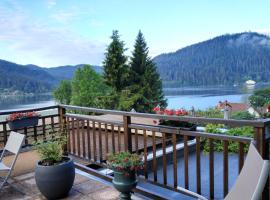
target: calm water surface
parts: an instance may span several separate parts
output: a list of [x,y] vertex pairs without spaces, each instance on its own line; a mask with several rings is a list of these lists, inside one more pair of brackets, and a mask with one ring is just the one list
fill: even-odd
[[[227,100],[231,102],[247,102],[249,97],[255,89],[270,86],[270,84],[263,85],[256,85],[256,88],[250,86],[249,88],[245,87],[194,87],[172,88],[164,88],[165,95],[168,100],[168,108],[184,108],[189,109],[193,106],[197,109],[204,109],[216,106],[219,101],[223,101]],[[48,106],[57,104],[53,100],[52,95],[43,95],[23,96],[19,96],[5,97],[0,95],[0,111],[6,110],[21,109],[34,108]]]

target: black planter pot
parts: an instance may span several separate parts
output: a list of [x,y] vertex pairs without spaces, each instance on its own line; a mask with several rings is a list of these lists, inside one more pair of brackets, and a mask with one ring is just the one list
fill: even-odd
[[35,171],[35,178],[37,186],[41,193],[48,199],[57,199],[66,197],[68,194],[73,185],[75,176],[75,171],[74,164],[72,159],[67,157],[64,157],[66,161],[54,166],[44,166],[40,164],[40,162],[37,163]]
[[38,118],[38,116],[34,116],[34,117],[25,118],[21,119],[17,119],[13,121],[9,121],[8,124],[11,130],[15,130],[24,128],[25,127],[29,127],[38,125],[39,116]]
[[121,200],[131,200],[131,193],[132,189],[136,187],[137,184],[136,173],[133,169],[133,171],[126,172],[115,170],[114,171],[114,175],[113,184],[116,189],[120,192],[121,192],[120,197]]
[[176,127],[182,129],[180,130],[192,131],[196,131],[197,126],[196,124],[188,123],[190,122],[179,121],[163,120],[158,124],[162,126]]

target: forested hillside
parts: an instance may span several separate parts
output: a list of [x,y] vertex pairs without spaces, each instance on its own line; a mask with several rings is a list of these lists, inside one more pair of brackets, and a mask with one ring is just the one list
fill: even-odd
[[222,85],[243,84],[246,80],[251,79],[255,80],[257,82],[269,82],[270,78],[270,37],[256,33],[248,32],[242,33],[229,35],[229,34],[217,37],[213,39],[189,46],[172,53],[162,54],[154,58],[155,61],[162,79],[165,86],[203,85]]
[[[11,92],[18,91],[24,93],[39,93],[50,92],[61,80],[66,79],[70,79],[73,77],[74,73],[78,68],[83,66],[83,64],[75,66],[65,66],[49,68],[42,68],[38,66],[34,65],[21,65],[3,60],[0,60],[0,91],[5,91],[9,93]],[[97,72],[101,73],[102,69],[101,67],[95,66],[93,67]]]
[[50,91],[56,82],[55,78],[40,68],[36,66],[32,65],[20,65],[2,60],[0,60],[0,89],[4,89],[10,91],[19,91],[27,93],[38,93]]

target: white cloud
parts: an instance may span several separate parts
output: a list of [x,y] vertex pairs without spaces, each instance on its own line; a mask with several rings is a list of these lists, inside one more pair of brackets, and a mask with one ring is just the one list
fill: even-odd
[[56,0],[47,0],[47,4],[48,8],[52,8],[53,7],[56,5]]
[[[79,64],[83,63],[96,64],[100,64],[103,58],[103,54],[105,49],[105,44],[97,41],[93,41],[78,35],[64,28],[58,27],[54,28],[38,21],[34,21],[25,13],[19,9],[14,12],[14,10],[7,10],[6,8],[0,7],[0,44],[6,44],[5,45],[12,56],[9,57],[17,60],[9,60],[22,64],[29,64],[29,63],[48,67],[71,64]],[[72,16],[67,15],[63,14],[58,15],[60,21],[65,20]],[[0,51],[0,59],[10,59],[3,57],[6,53],[1,55]]]

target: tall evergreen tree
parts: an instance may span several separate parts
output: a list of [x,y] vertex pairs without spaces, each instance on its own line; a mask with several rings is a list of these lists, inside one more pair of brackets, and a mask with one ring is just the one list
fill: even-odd
[[114,30],[111,37],[112,41],[107,48],[105,55],[105,59],[103,62],[104,73],[104,77],[106,84],[110,86],[116,90],[118,92],[119,92],[126,86],[127,80],[128,66],[126,65],[127,59],[127,58],[124,54],[125,50],[124,46],[124,42],[120,40],[120,37],[117,30]]
[[141,112],[152,112],[152,110],[155,106],[159,105],[164,108],[167,104],[162,89],[162,83],[159,75],[156,68],[155,64],[149,56],[148,53],[148,49],[147,44],[141,31],[140,30],[135,41],[134,50],[131,59],[130,68],[131,66],[130,73],[130,84],[132,88],[132,93],[137,97],[135,103],[134,101],[133,107],[136,111]]

